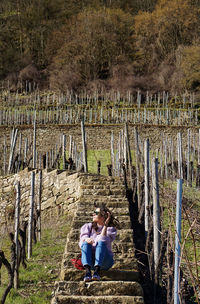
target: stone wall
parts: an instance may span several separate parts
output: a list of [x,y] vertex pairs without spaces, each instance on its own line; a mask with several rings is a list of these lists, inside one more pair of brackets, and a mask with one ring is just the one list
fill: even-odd
[[[37,130],[37,148],[38,152],[43,152],[48,151],[54,147],[56,143],[59,143],[60,136],[61,134],[72,135],[76,143],[77,143],[78,149],[82,150],[82,146],[81,131],[80,125],[66,125],[58,126],[39,126]],[[119,134],[119,131],[123,129],[123,125],[106,125],[108,126],[100,125],[86,125],[87,143],[88,149],[102,149],[100,150],[110,149],[110,144],[111,134],[113,131],[116,147]],[[183,132],[183,139],[187,137],[187,127],[172,127],[158,126],[154,127],[146,126],[138,126],[138,130],[140,135],[142,139],[149,137],[152,145],[155,145],[155,149],[159,147],[161,138],[161,134],[163,131],[164,135],[171,136],[175,138],[178,132]],[[0,152],[4,151],[2,150],[4,139],[4,135],[6,136],[8,141],[10,139],[10,135],[12,128],[0,127]],[[22,138],[31,136],[33,132],[33,127],[27,127],[19,126],[19,129],[22,134]],[[134,125],[129,125],[130,140],[134,148]],[[194,132],[198,133],[198,129],[194,128]],[[69,145],[69,137],[67,137],[68,143]]]
[[[42,199],[41,204],[42,216],[42,220],[48,219],[53,216],[58,216],[68,214],[73,211],[73,206],[81,195],[81,184],[79,178],[78,179],[79,174],[67,171],[55,170],[49,172],[46,170],[42,170]],[[29,211],[30,198],[31,182],[31,170],[25,169],[19,173],[11,176],[5,177],[0,179],[0,218],[1,226],[7,222],[14,222],[15,190],[15,183],[20,180],[21,196],[21,220],[27,219]],[[39,175],[37,170],[35,170],[35,205],[38,201]]]

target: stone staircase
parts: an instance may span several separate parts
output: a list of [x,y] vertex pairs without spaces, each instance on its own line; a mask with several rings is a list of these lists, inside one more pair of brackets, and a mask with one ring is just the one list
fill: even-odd
[[[80,197],[73,208],[73,215],[71,219],[71,230],[68,235],[62,262],[60,277],[61,281],[56,282],[51,304],[80,303],[94,303],[99,304],[103,303],[130,304],[142,304],[144,303],[142,286],[139,283],[139,275],[137,266],[137,262],[134,255],[133,232],[131,228],[131,223],[129,215],[129,205],[125,195],[125,191],[124,186],[120,178],[107,177],[88,174],[83,173],[79,173],[80,191]],[[115,263],[111,269],[107,271],[101,271],[101,276],[102,280],[99,282],[91,282],[87,283],[83,282],[84,271],[80,271],[73,267],[70,260],[78,255],[80,251],[78,244],[80,233],[80,229],[82,225],[92,220],[92,215],[95,203],[97,205],[104,202],[113,212],[120,222],[120,228],[118,231],[117,237],[113,244],[114,259]]]

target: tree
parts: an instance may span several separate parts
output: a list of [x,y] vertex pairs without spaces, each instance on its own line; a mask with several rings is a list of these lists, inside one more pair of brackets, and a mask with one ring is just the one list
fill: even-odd
[[156,6],[155,10],[152,13],[148,12],[141,13],[136,16],[134,25],[136,44],[136,53],[138,60],[140,69],[144,72],[144,70],[149,71],[157,67],[160,63],[163,60],[170,54],[175,52],[179,45],[189,45],[199,34],[199,8],[192,6],[190,0],[160,0]]
[[[132,31],[133,17],[129,14],[125,13],[121,10],[109,9],[102,9],[98,10],[86,10],[71,19],[71,21],[62,29],[63,33],[60,38],[62,39],[62,45],[57,42],[58,36],[55,37],[57,44],[62,46],[57,50],[57,54],[53,58],[53,62],[50,71],[50,79],[51,85],[61,88],[85,84],[96,79],[108,79],[110,75],[112,67],[116,65],[131,63],[134,55],[133,50],[133,44]],[[72,79],[72,83],[70,83],[70,79]]]
[[184,48],[183,48],[182,52],[181,61],[180,65],[183,72],[183,76],[182,83],[184,88],[191,90],[195,90],[200,89],[200,45],[191,45],[193,46],[188,46]]

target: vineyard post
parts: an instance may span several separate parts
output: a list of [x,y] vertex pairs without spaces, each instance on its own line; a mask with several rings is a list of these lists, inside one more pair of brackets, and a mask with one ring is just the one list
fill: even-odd
[[33,224],[33,220],[34,202],[34,198],[35,192],[34,194],[35,188],[35,173],[33,170],[31,173],[31,185],[30,202],[29,216],[28,225],[28,258],[29,260],[32,255],[32,236]]
[[177,148],[178,156],[178,174],[180,179],[184,178],[183,177],[183,166],[182,151],[182,137],[181,133],[178,133],[177,138],[177,142],[178,150]]
[[144,162],[145,168],[144,166],[145,173],[145,177],[144,175],[145,181],[144,185],[145,195],[145,238],[147,238],[148,231],[149,227],[149,166],[150,168],[149,161],[149,139],[148,137],[145,141],[144,150]]
[[63,138],[62,145],[62,151],[63,165],[63,169],[66,169],[66,135],[63,134],[62,140]]
[[49,159],[49,154],[47,150],[46,155],[46,169],[50,168],[49,167],[49,162],[48,157]]
[[85,128],[84,124],[84,120],[82,120],[81,123],[81,128],[82,138],[83,154],[83,158],[84,172],[88,172],[87,154],[86,138]]
[[188,143],[187,158],[187,186],[191,186],[191,176],[190,172],[191,174],[190,169],[190,160],[191,144],[191,138],[190,129],[188,129],[188,135],[187,133]]
[[174,146],[173,139],[171,136],[170,142],[170,146],[171,160],[171,171],[172,179],[174,179]]
[[180,268],[179,270],[180,263],[180,259],[181,249],[180,245],[181,239],[181,219],[182,199],[182,185],[183,181],[182,179],[178,179],[177,182],[177,196],[176,215],[176,228],[175,247],[175,260],[174,279],[174,304],[178,304],[180,303],[179,299],[180,285],[179,287],[180,281]]
[[135,128],[135,141],[136,157],[136,167],[137,183],[137,191],[138,205],[139,210],[140,208],[141,201],[140,194],[140,174],[139,157],[139,150],[138,133],[136,126]]
[[16,129],[14,133],[14,134],[11,146],[10,153],[9,162],[8,169],[8,173],[10,173],[12,168],[13,162],[14,154],[16,143],[18,133],[18,129]]
[[40,170],[39,173],[39,181],[38,196],[38,204],[37,209],[38,213],[37,226],[38,236],[38,240],[41,241],[41,206],[42,190],[42,170]]
[[33,168],[36,168],[36,110],[34,116],[33,131]]
[[128,146],[127,139],[127,135],[124,130],[123,139],[123,144],[122,142],[123,146],[123,156],[125,168],[127,171],[128,166],[127,155],[127,144]]
[[112,130],[111,137],[111,157],[112,171],[113,175],[115,175],[115,163],[114,148],[114,139],[113,132]]
[[4,159],[3,170],[5,176],[6,174],[6,149],[7,151],[6,142],[6,136],[4,136],[4,149],[3,147],[4,151]]
[[164,143],[164,157],[165,171],[165,178],[168,179],[168,171],[167,156],[167,138],[165,138]]
[[40,152],[39,157],[39,169],[43,168],[42,167],[42,156]]
[[72,137],[70,134],[69,138],[70,136],[69,145],[69,158],[72,157]]
[[158,159],[156,158],[153,159],[152,168],[152,188],[153,200],[153,235],[154,243],[153,241],[154,247],[154,266],[155,270],[156,270],[158,263],[159,256],[160,252],[160,212],[159,197],[159,193],[158,174]]
[[14,271],[14,287],[15,289],[19,288],[19,250],[20,252],[19,245],[18,237],[19,233],[19,227],[20,209],[20,183],[19,180],[15,186],[16,192],[16,197],[15,214],[15,232],[14,236],[15,248],[15,259],[16,259]]
[[52,150],[50,148],[49,155],[49,167],[51,170],[52,166]]
[[130,141],[128,129],[128,125],[126,122],[125,127],[125,134],[127,146],[128,159],[129,169],[130,179],[131,185],[132,191],[133,189],[133,183],[132,168],[132,158],[131,156]]
[[116,175],[119,176],[121,175],[121,132],[119,132],[119,137],[117,145],[118,148],[116,156]]
[[192,183],[194,180],[194,170],[195,156],[196,152],[195,154],[196,149],[195,134],[193,134],[193,142],[192,157],[192,173],[191,171],[192,175]]
[[19,142],[18,155],[19,155],[17,167],[17,172],[21,171],[20,170],[21,162],[22,156],[21,158],[22,152],[21,154],[22,146],[22,135],[20,132],[19,138]]
[[200,128],[198,131],[198,165],[200,165]]

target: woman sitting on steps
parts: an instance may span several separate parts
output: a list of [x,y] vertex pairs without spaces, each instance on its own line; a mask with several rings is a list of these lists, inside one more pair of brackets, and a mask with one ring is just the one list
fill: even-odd
[[[96,209],[93,214],[93,222],[84,224],[81,228],[80,239],[79,245],[81,249],[82,257],[81,256],[82,263],[86,271],[84,278],[84,282],[88,282],[92,280],[96,281],[100,281],[100,269],[107,270],[114,264],[113,255],[111,244],[115,238],[117,233],[116,226],[118,225],[118,221],[114,218],[112,214],[105,205],[101,207]],[[91,269],[94,269],[93,277],[91,273]]]

